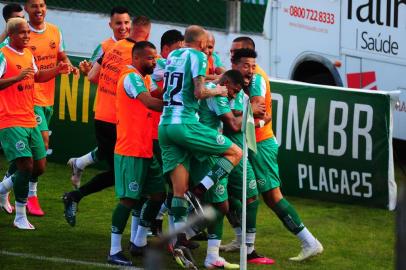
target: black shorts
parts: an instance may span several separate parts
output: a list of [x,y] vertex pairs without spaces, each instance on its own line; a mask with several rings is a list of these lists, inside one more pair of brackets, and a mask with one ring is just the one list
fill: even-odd
[[94,119],[95,129],[95,134],[97,142],[98,149],[97,154],[97,158],[100,160],[105,160],[111,168],[109,169],[114,169],[114,152],[116,140],[116,125],[111,123],[98,120]]

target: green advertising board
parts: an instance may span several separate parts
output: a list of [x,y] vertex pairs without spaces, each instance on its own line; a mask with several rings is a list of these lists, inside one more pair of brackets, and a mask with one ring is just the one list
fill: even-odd
[[280,145],[278,162],[280,169],[280,175],[283,183],[282,188],[285,194],[348,203],[354,203],[393,209],[396,203],[396,186],[393,173],[391,122],[393,107],[390,95],[385,92],[370,92],[281,81],[271,81],[273,105],[273,125],[275,134]]
[[[394,209],[396,202],[396,186],[393,173],[391,121],[393,108],[390,95],[385,92],[372,92],[348,90],[337,88],[271,80],[273,107],[273,119],[274,131],[280,145],[279,152],[279,164],[283,190],[285,194],[340,202],[362,204],[370,206]],[[54,113],[51,125],[52,135],[50,141],[49,161],[66,163],[69,158],[86,153],[96,147],[93,122],[93,111],[96,94],[96,86],[89,83],[85,76],[76,77],[72,75],[59,77],[56,82]],[[71,57],[72,64],[77,65],[83,58]]]

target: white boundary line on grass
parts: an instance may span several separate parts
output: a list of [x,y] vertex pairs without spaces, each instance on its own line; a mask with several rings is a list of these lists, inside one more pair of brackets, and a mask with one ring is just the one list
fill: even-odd
[[112,265],[100,263],[92,262],[77,260],[62,258],[56,257],[52,257],[40,256],[31,254],[23,253],[11,252],[4,250],[0,250],[0,255],[12,256],[16,257],[32,259],[36,260],[52,262],[57,263],[72,264],[90,266],[98,267],[103,268],[119,269],[138,270],[143,270],[142,268],[130,267],[120,266],[116,265]]

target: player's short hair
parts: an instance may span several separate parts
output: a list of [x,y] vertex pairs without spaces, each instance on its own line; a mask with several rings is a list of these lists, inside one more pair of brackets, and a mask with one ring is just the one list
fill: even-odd
[[233,40],[233,44],[235,42],[241,42],[248,45],[249,46],[251,46],[255,51],[255,43],[252,38],[251,38],[247,36],[241,36],[236,38]]
[[[32,0],[26,0],[25,3],[26,4],[27,4]],[[46,0],[43,0],[45,4],[46,4]]]
[[149,48],[156,49],[155,45],[152,43],[148,41],[139,41],[141,42],[136,42],[133,47],[132,51],[132,55],[138,54],[140,52],[147,48]]
[[183,34],[179,31],[175,29],[172,29],[167,31],[162,35],[160,44],[161,50],[162,50],[165,45],[168,46],[170,46],[176,43],[184,40],[184,38]]
[[203,35],[207,35],[206,31],[200,26],[196,25],[192,25],[186,28],[184,38],[186,43],[190,43],[195,42],[200,40]]
[[110,12],[110,17],[111,17],[116,14],[130,14],[129,10],[128,9],[128,8],[121,6],[116,6],[112,8]]
[[139,16],[135,16],[132,21],[132,25],[134,26],[138,26],[140,27],[145,26],[149,26],[151,25],[151,21],[148,17],[141,15]]
[[10,18],[7,23],[6,28],[7,34],[14,33],[17,31],[19,25],[23,23],[27,23],[27,21],[23,18],[15,17],[17,18]]
[[235,50],[232,58],[231,61],[234,64],[238,64],[242,57],[243,58],[256,58],[257,56],[257,54],[255,50],[249,49],[238,49],[236,50]]
[[22,7],[18,4],[14,3],[12,3],[4,6],[2,12],[3,17],[6,22],[11,18],[11,14],[15,12],[21,12],[23,11]]
[[231,69],[231,70],[226,71],[222,76],[222,79],[220,80],[223,80],[223,78],[227,78],[228,79],[234,84],[236,84],[242,86],[244,85],[244,78],[240,71]]

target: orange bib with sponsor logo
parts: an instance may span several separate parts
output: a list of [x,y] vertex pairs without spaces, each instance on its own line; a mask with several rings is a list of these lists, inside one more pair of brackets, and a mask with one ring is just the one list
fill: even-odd
[[[61,44],[61,35],[58,27],[54,25],[49,23],[45,23],[46,25],[45,31],[41,32],[37,32],[31,31],[30,35],[30,39],[28,47],[34,56],[36,65],[40,71],[48,69],[53,68],[57,65],[58,61],[58,56]],[[55,84],[55,77],[47,82],[43,83],[35,83],[34,104],[40,106],[51,106],[54,104]]]
[[151,158],[153,155],[152,132],[152,115],[150,110],[140,101],[136,98],[129,97],[124,88],[124,81],[127,75],[134,73],[138,74],[142,79],[149,92],[151,83],[151,79],[149,75],[144,77],[133,67],[128,67],[126,66],[122,72],[117,87],[117,95],[116,99],[117,107],[117,139],[115,147],[115,153],[120,155],[144,158]]
[[117,83],[121,72],[124,67],[131,64],[132,58],[132,49],[134,45],[133,41],[126,39],[116,42],[114,45],[103,57],[102,66],[100,71],[95,111],[95,119],[106,122],[112,123],[116,124],[116,112],[115,103]]
[[[34,78],[26,78],[4,89],[0,90],[0,129],[11,127],[24,127],[31,128],[37,125],[34,112]],[[33,66],[33,57],[31,53],[28,49],[24,49],[23,54],[19,54],[12,50],[7,45],[0,50],[5,58],[6,60],[6,65],[5,72],[2,77],[2,79],[7,79],[18,75],[25,69]]]
[[[270,82],[268,77],[264,70],[257,65],[256,66],[255,74],[256,73],[260,75],[265,79],[266,83],[266,92],[265,99],[266,113],[268,114],[272,114],[272,104],[271,95]],[[263,141],[274,136],[272,128],[272,119],[270,122],[261,128],[257,128],[255,129],[256,135],[256,141],[259,142]]]

